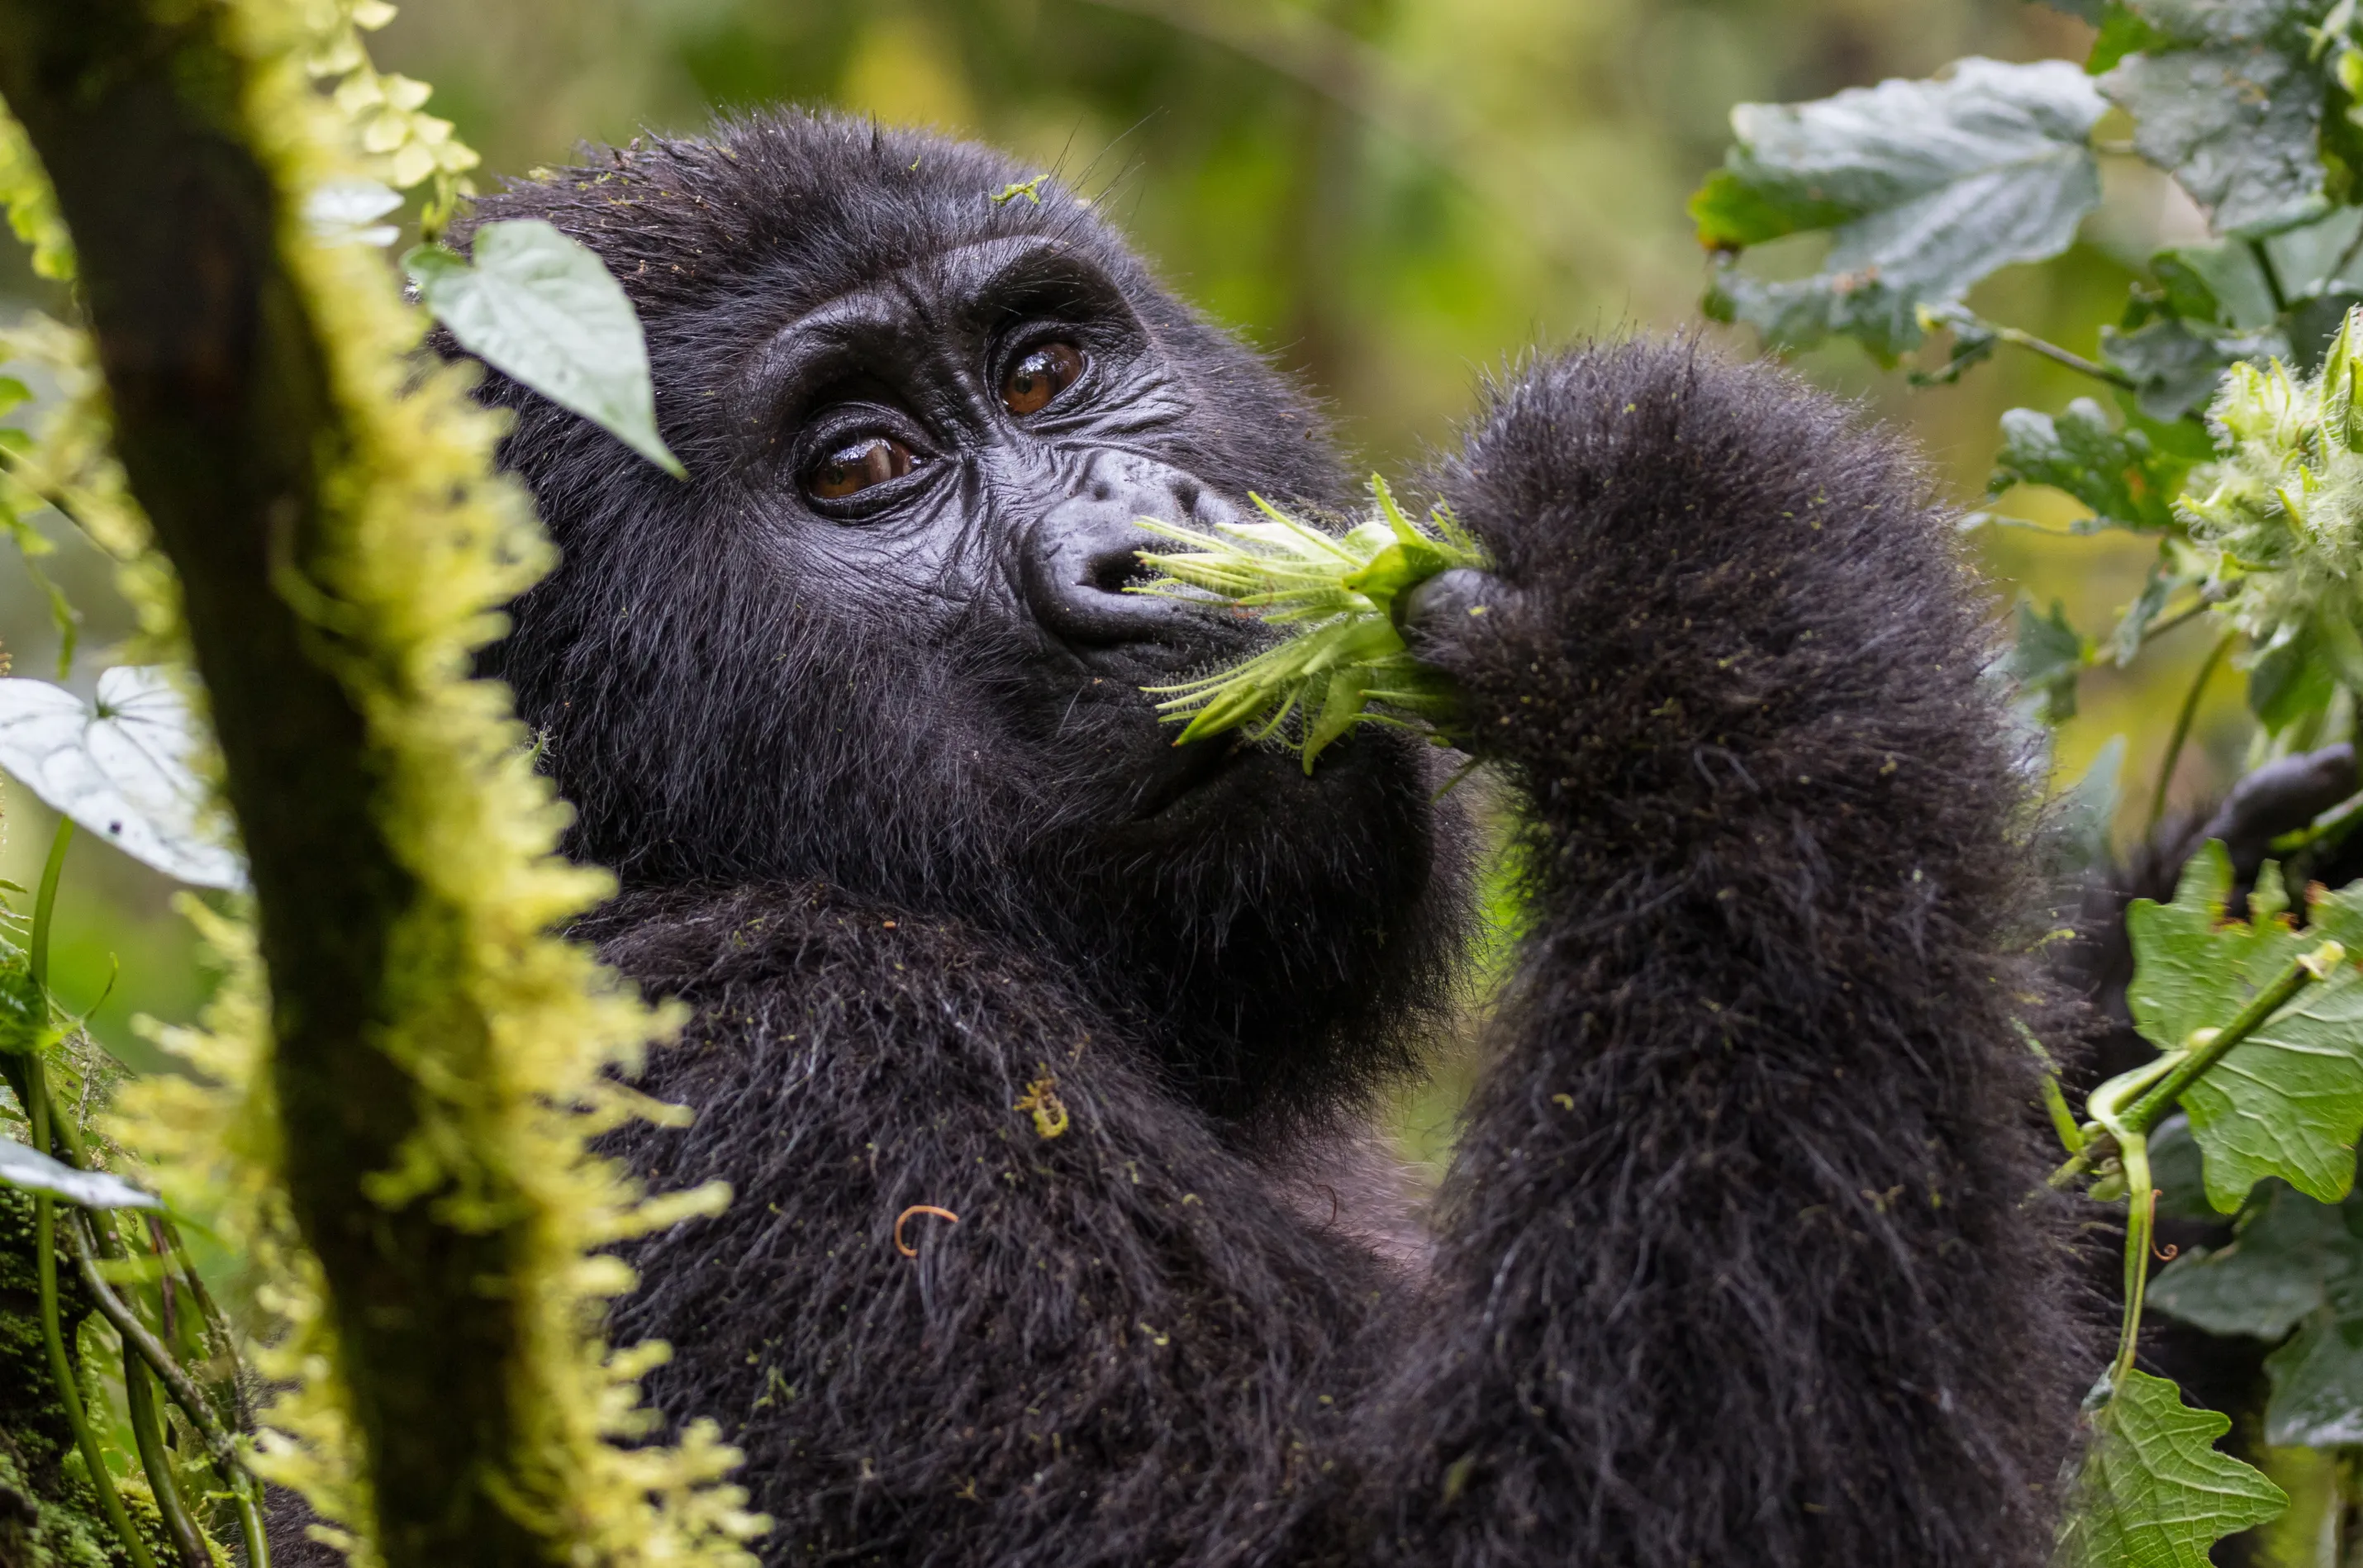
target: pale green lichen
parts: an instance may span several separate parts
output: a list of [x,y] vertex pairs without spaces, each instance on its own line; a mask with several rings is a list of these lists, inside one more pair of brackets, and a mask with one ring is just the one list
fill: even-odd
[[[334,611],[315,646],[365,717],[370,768],[385,782],[379,827],[422,893],[391,932],[388,986],[395,1022],[375,1041],[415,1081],[418,1125],[394,1168],[372,1174],[371,1196],[391,1205],[428,1194],[448,1223],[518,1231],[518,1259],[502,1294],[517,1304],[521,1349],[510,1372],[519,1440],[502,1488],[503,1503],[575,1563],[741,1565],[762,1522],[724,1478],[738,1458],[709,1422],[692,1423],[671,1447],[652,1443],[636,1381],[665,1353],[660,1345],[611,1351],[599,1331],[605,1303],[632,1284],[611,1243],[720,1205],[717,1187],[651,1201],[587,1140],[650,1106],[613,1081],[668,1024],[581,948],[549,933],[610,891],[610,879],[554,855],[565,811],[533,768],[505,690],[469,679],[469,656],[500,631],[499,607],[544,572],[552,556],[522,490],[493,470],[501,419],[472,403],[467,368],[421,369],[416,355],[427,324],[373,248],[313,243],[301,219],[302,196],[329,180],[382,177],[405,184],[465,169],[474,158],[418,107],[424,90],[371,68],[357,30],[392,16],[377,0],[219,0],[229,39],[248,66],[245,130],[281,188],[282,249],[310,309],[347,444],[324,491],[323,543],[290,598]],[[204,1215],[255,1262],[277,1331],[253,1351],[259,1371],[283,1389],[263,1414],[257,1468],[305,1495],[333,1534],[366,1564],[372,1508],[318,1268],[293,1227],[270,1088],[267,988],[247,931],[192,902],[189,909],[230,969],[202,1028],[162,1035],[196,1076],[150,1077],[127,1090],[115,1131],[179,1209]]]

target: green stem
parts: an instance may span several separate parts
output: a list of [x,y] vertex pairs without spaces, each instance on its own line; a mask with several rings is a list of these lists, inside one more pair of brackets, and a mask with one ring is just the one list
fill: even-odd
[[2034,353],[2085,375],[2126,391],[2137,390],[2137,384],[2131,374],[2090,359],[2027,332],[1965,314],[1953,317],[1991,334],[1998,340]]
[[185,1369],[113,1288],[97,1268],[97,1261],[78,1232],[70,1231],[82,1280],[101,1314],[115,1327],[129,1351],[134,1351],[151,1367],[196,1429],[227,1485],[238,1486],[246,1471],[229,1430]]
[[[2326,978],[2346,956],[2344,946],[2333,940],[2293,960],[2221,1030],[2196,1032],[2190,1050],[2167,1054],[2142,1068],[2112,1079],[2096,1089],[2087,1102],[2095,1121],[2114,1136],[2115,1129],[2099,1113],[2105,1103],[2135,1136],[2145,1136],[2191,1086],[2269,1020],[2309,984]],[[2096,1139],[2050,1174],[2047,1185],[2062,1190],[2112,1152],[2108,1141]],[[2139,1097],[2122,1113],[2113,1110],[2129,1093]]]
[[2281,283],[2266,246],[2261,241],[2253,239],[2247,242],[2268,285],[2277,314],[2286,314],[2290,306]]
[[[156,1568],[152,1556],[136,1531],[115,1486],[82,1401],[73,1366],[67,1353],[61,1323],[56,1264],[54,1201],[48,1194],[34,1194],[36,1257],[42,1335],[60,1403],[73,1431],[94,1491],[136,1568]],[[49,1097],[39,1056],[35,1054],[25,1068],[31,1095],[27,1108],[32,1122],[34,1148],[50,1148]]]
[[2224,601],[2224,595],[2209,591],[2202,591],[2192,602],[2175,612],[2152,622],[2143,634],[2144,643],[2153,642],[2205,613]]
[[127,1405],[139,1456],[159,1511],[186,1568],[213,1568],[212,1558],[202,1531],[188,1512],[172,1471],[170,1456],[163,1439],[150,1378],[138,1353],[126,1344],[123,1365]]
[[2195,718],[2195,714],[2210,679],[2236,637],[2236,633],[2227,631],[2208,653],[2184,698],[2158,773],[2144,833],[2145,839],[2154,837],[2163,818],[2169,784]]
[[2231,1021],[2205,1042],[2198,1044],[2162,1079],[2135,1101],[2124,1117],[2137,1133],[2145,1133],[2164,1116],[2187,1088],[2262,1025],[2308,985],[2328,977],[2346,956],[2342,944],[2326,941],[2311,953],[2292,960],[2275,980],[2254,997]]
[[72,818],[60,816],[38,889],[33,925],[30,933],[29,966],[34,984],[46,997],[48,987],[50,941],[55,900],[65,856],[75,828]]

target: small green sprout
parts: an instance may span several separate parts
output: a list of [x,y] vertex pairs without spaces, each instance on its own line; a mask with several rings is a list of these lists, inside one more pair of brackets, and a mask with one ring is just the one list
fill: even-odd
[[[1008,183],[1000,193],[989,194],[988,200],[995,206],[1004,205],[1021,196],[1034,205],[1040,205],[1039,187],[1049,176],[1046,173],[1037,175],[1026,182]],[[917,166],[915,161],[912,167],[915,171]]]
[[1485,550],[1443,506],[1432,510],[1425,528],[1406,518],[1382,479],[1372,476],[1376,514],[1338,536],[1292,518],[1259,495],[1249,498],[1268,521],[1219,525],[1210,533],[1142,517],[1137,525],[1192,549],[1173,554],[1139,553],[1142,561],[1164,575],[1129,589],[1291,627],[1288,639],[1221,671],[1171,685],[1146,688],[1167,722],[1185,723],[1177,745],[1241,727],[1254,742],[1278,735],[1300,751],[1308,775],[1319,753],[1359,722],[1392,723],[1425,730],[1440,740],[1451,734],[1459,706],[1451,682],[1411,657],[1396,620],[1397,606],[1416,585],[1449,569],[1490,567]]

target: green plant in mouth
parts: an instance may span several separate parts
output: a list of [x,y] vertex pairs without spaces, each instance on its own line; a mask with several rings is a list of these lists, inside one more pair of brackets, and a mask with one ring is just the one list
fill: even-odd
[[1431,510],[1424,526],[1406,517],[1381,477],[1372,476],[1373,514],[1339,536],[1293,518],[1260,496],[1249,496],[1265,521],[1221,524],[1205,532],[1148,518],[1137,519],[1142,528],[1191,549],[1184,553],[1140,553],[1140,560],[1162,575],[1127,591],[1179,600],[1286,629],[1286,639],[1224,669],[1170,685],[1147,688],[1166,722],[1184,723],[1177,745],[1240,728],[1251,742],[1280,736],[1301,755],[1308,775],[1319,753],[1359,722],[1390,723],[1423,730],[1442,743],[1452,734],[1459,704],[1449,680],[1412,656],[1402,632],[1401,611],[1412,590],[1444,570],[1490,566],[1486,551],[1442,505]]

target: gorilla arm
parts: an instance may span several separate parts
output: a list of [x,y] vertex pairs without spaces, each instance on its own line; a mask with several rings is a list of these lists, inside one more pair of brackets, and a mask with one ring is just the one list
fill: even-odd
[[2027,787],[1986,683],[1983,614],[1906,458],[1777,370],[1722,367],[1688,347],[1623,345],[1539,364],[1505,387],[1437,488],[1496,557],[1499,575],[1448,573],[1405,607],[1415,647],[1460,679],[1474,754],[1500,764],[1527,801],[1523,867],[1528,922],[1495,1047],[1440,1203],[1437,1332],[1364,1427],[1371,1511],[1392,1511],[1402,1560],[1487,1563],[2031,1565],[2049,1556],[2049,1494],[2091,1365],[2064,1297],[2064,1261],[2023,1108],[2032,1089],[2010,1018],[2036,1001],[2010,937],[2034,899],[2024,845]]

